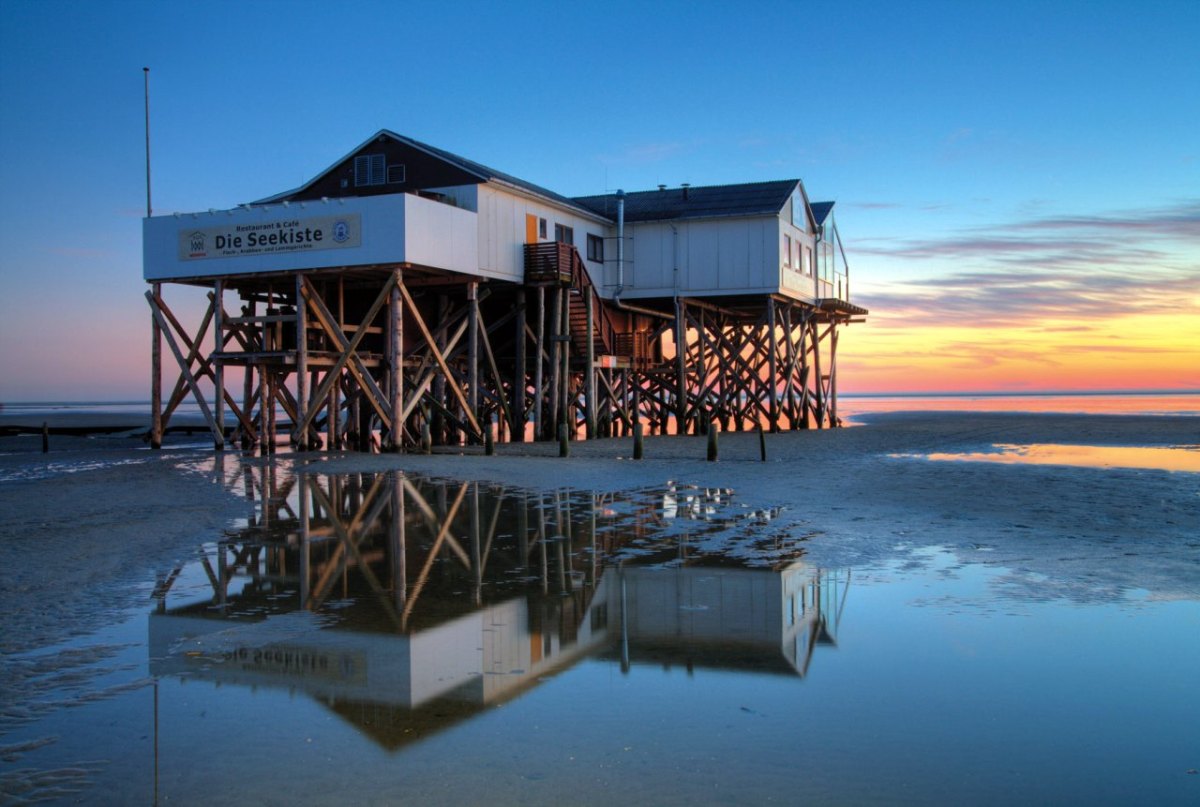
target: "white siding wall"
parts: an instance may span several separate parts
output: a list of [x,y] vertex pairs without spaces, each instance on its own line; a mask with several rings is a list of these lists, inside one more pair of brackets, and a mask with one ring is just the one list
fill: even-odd
[[779,263],[779,278],[780,290],[790,296],[808,300],[814,296],[815,285],[813,256],[816,242],[815,236],[807,222],[807,217],[800,219],[806,223],[804,229],[791,225],[791,204],[790,200],[779,217],[779,242],[781,246],[785,243],[785,236],[791,238],[792,257],[786,266],[781,253]]
[[550,203],[518,195],[490,185],[479,185],[478,190],[479,252],[480,267],[488,273],[517,281],[523,278],[523,248],[526,237],[526,215],[533,215],[547,220],[547,240],[553,240],[557,223],[574,229],[574,244],[583,258],[594,282],[601,283],[603,267],[600,263],[587,261],[587,235],[591,234],[606,238],[605,251],[613,250],[609,262],[615,266],[615,243],[611,238],[613,231],[602,223]]
[[[786,208],[780,216],[683,221],[674,223],[675,232],[668,223],[643,223],[627,226],[626,256],[633,262],[625,267],[623,298],[671,297],[675,293],[700,296],[779,292],[804,300],[812,298],[814,284],[810,266],[797,270],[796,263],[803,260],[805,247],[811,256],[815,240],[813,234],[790,224],[790,212]],[[783,269],[784,235],[790,236],[794,255],[791,269]],[[615,292],[616,270],[614,265],[607,274],[607,293]]]

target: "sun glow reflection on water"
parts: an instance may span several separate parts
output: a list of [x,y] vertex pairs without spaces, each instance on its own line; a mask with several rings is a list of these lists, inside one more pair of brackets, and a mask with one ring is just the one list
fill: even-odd
[[920,458],[937,461],[993,462],[1007,464],[1060,465],[1095,468],[1121,468],[1200,473],[1200,446],[1111,446],[1044,444],[1019,445],[1015,444],[993,444],[992,450],[960,453],[938,452],[927,454],[897,454],[891,456]]

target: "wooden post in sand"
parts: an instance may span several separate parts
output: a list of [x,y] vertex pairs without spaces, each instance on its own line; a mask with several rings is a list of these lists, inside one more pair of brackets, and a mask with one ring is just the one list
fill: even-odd
[[[152,394],[151,407],[151,422],[150,441],[152,449],[161,449],[163,432],[162,417],[162,351],[161,326],[157,317],[152,315],[152,345],[151,390]],[[161,292],[161,284],[155,282],[152,286],[152,293],[156,303],[160,300]]]
[[308,450],[308,429],[303,426],[309,409],[308,369],[307,330],[307,304],[303,295],[305,277],[303,273],[296,273],[295,295],[296,369],[296,393],[297,415],[291,437],[293,447],[303,450]]
[[403,404],[403,307],[400,289],[403,284],[403,270],[395,269],[394,274],[394,283],[390,295],[389,309],[390,319],[388,353],[389,360],[390,396],[389,404],[392,412],[392,420],[388,437],[390,450],[398,452],[402,447],[403,426],[401,415]]
[[[224,365],[220,358],[214,355],[212,360],[214,392],[214,420],[217,426],[215,444],[215,450],[221,451],[225,448],[225,408]],[[221,353],[224,347],[224,315],[223,302],[224,280],[218,279],[214,282],[213,304],[214,354]]]

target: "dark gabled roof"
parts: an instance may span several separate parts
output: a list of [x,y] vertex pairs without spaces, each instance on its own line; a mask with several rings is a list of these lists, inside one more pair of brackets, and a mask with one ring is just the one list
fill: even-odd
[[349,153],[300,187],[259,200],[254,204],[264,204],[290,197],[308,189],[346,160],[382,137],[386,137],[435,157],[477,178],[482,182],[494,181],[509,185],[588,214],[596,215],[594,211],[566,197],[542,187],[444,150],[382,128]]
[[834,206],[835,203],[831,201],[811,203],[810,207],[817,226],[822,226]]
[[[376,136],[383,134],[415,148],[421,149],[487,181],[493,180],[508,184],[574,208],[581,208],[580,204],[576,201],[537,185],[436,147],[428,145],[388,130],[382,130]],[[595,212],[585,207],[586,212]]]
[[[676,188],[626,193],[624,219],[628,222],[638,222],[740,215],[775,215],[781,210],[799,183],[797,179],[727,185],[690,187],[686,189]],[[616,217],[616,193],[573,198],[575,203],[611,219]]]

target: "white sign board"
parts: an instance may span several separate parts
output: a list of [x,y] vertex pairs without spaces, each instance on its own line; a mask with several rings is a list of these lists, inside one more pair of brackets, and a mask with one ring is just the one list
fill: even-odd
[[148,281],[190,280],[251,274],[286,273],[348,267],[413,265],[467,274],[490,274],[478,266],[479,229],[477,213],[407,193],[263,205],[154,217],[143,220],[143,276]]
[[352,248],[361,246],[362,238],[361,216],[357,212],[340,216],[299,217],[283,216],[273,220],[231,224],[227,226],[184,229],[179,232],[179,257],[182,261],[316,250]]

